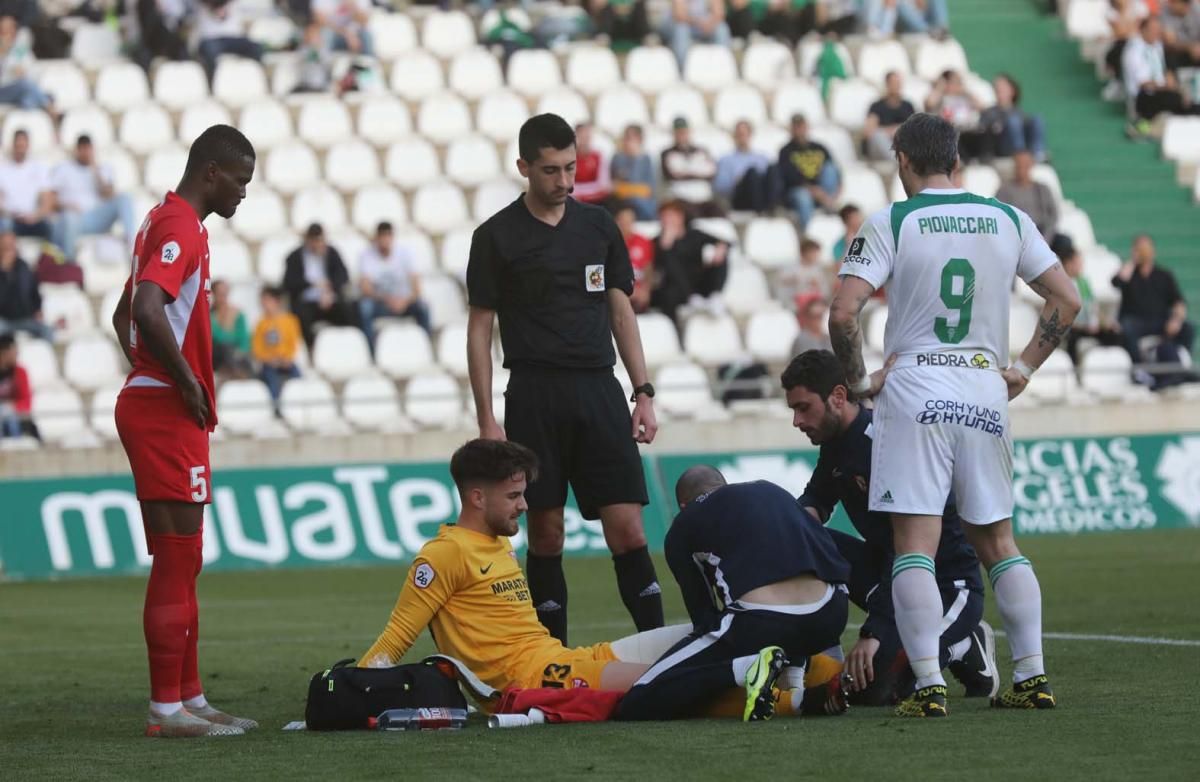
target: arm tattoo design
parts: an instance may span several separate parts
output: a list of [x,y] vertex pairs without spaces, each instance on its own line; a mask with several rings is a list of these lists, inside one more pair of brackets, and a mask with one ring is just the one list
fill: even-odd
[[[1041,282],[1041,275],[1039,277],[1028,283],[1029,287],[1037,293],[1044,299],[1050,298],[1050,289],[1045,283]],[[1045,274],[1056,269],[1064,271],[1061,262],[1057,262],[1044,273]]]
[[1060,319],[1059,312],[1056,307],[1047,318],[1039,315],[1038,326],[1038,348],[1049,345],[1052,349],[1057,347],[1070,328],[1070,323],[1063,323]]
[[854,318],[843,324],[830,324],[830,337],[833,350],[845,370],[847,382],[852,386],[867,375],[862,356],[862,339],[859,316],[868,296],[859,296],[853,303]]

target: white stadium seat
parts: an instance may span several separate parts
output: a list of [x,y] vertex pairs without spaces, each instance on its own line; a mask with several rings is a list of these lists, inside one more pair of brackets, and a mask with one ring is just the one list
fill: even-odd
[[34,420],[43,438],[53,442],[59,442],[87,428],[83,405],[78,393],[70,388],[61,387],[38,391],[33,396],[32,411]]
[[116,382],[102,387],[95,390],[90,403],[89,425],[102,439],[112,441],[118,439],[114,412],[117,399],[123,387],[123,382]]
[[318,149],[326,149],[338,142],[353,136],[353,126],[349,112],[344,102],[330,96],[307,99],[301,104],[297,124],[297,134],[305,142]]
[[[479,132],[496,142],[507,143],[516,138],[521,126],[529,116],[529,110],[524,100],[514,93],[505,89],[497,89],[489,93],[481,99],[476,109],[476,118],[475,125]],[[568,123],[573,123],[572,118],[564,116]]]
[[[843,239],[845,234],[845,227],[839,216],[816,212],[805,227],[804,237],[818,242],[822,248],[822,260],[831,261],[833,248],[839,240]],[[846,203],[853,203],[850,199],[846,199]]]
[[[16,130],[25,130],[28,134],[31,153],[36,156],[52,155],[63,149],[58,143],[54,126],[48,114],[40,110],[25,110],[17,109],[8,112],[4,117],[2,136],[4,146],[9,144]],[[73,145],[77,136],[65,137]]]
[[1077,249],[1084,251],[1091,249],[1097,244],[1093,228],[1090,220],[1086,213],[1073,207],[1061,209],[1058,231],[1071,237]]
[[269,51],[285,50],[290,47],[298,35],[298,28],[289,18],[282,16],[257,17],[251,21],[246,34],[249,39],[260,44]]
[[746,317],[760,311],[772,299],[766,277],[758,267],[747,263],[732,263],[729,268],[727,281],[722,292],[724,304],[735,317]]
[[[214,101],[208,100],[203,100],[184,107],[181,113],[177,136],[178,141],[188,147],[205,130],[215,124],[232,124],[232,115],[226,107]],[[261,153],[266,149],[255,144],[256,152]]]
[[344,381],[356,375],[368,371],[372,362],[366,337],[360,328],[349,326],[338,327],[331,326],[322,329],[318,332],[314,343],[312,359],[314,368],[324,376],[336,382]]
[[398,246],[403,247],[409,252],[416,272],[424,276],[437,270],[437,262],[433,244],[428,234],[413,227],[397,228],[393,242]]
[[436,371],[436,363],[430,338],[418,325],[409,320],[393,322],[380,330],[376,337],[375,360],[379,368],[390,376],[396,378],[408,378],[420,374]]
[[120,124],[119,137],[122,145],[135,154],[145,155],[157,149],[173,144],[175,140],[175,132],[171,119],[166,110],[155,104],[151,103],[128,109],[123,113]]
[[321,223],[327,231],[337,231],[348,225],[344,199],[339,193],[327,185],[319,184],[304,189],[294,195],[291,206],[290,225],[296,232],[302,232],[313,223]]
[[[108,113],[98,106],[89,104],[65,111],[59,131],[59,137],[66,139],[76,139],[81,135],[85,134],[90,136],[96,148],[101,149],[111,146],[114,142],[115,136],[112,123]],[[5,139],[11,138],[11,133],[5,132]],[[8,116],[12,116],[17,112],[11,112]]]
[[62,380],[59,374],[58,361],[54,348],[49,342],[38,338],[19,342],[19,363],[27,371],[30,386],[37,391],[61,385]]
[[56,329],[56,336],[60,341],[92,333],[96,324],[91,303],[86,294],[76,286],[43,286],[41,288],[43,321]]
[[1200,163],[1200,117],[1169,116],[1166,120],[1163,130],[1161,149],[1163,157],[1168,160],[1187,163]]
[[411,134],[412,130],[412,118],[406,105],[397,99],[387,96],[376,96],[358,106],[357,133],[360,138],[378,147],[384,147]]
[[867,319],[864,334],[864,343],[868,349],[876,353],[882,354],[884,347],[884,341],[888,309],[886,305],[881,305],[872,312]]
[[385,11],[376,9],[369,17],[367,27],[372,36],[376,56],[385,61],[391,61],[416,47],[417,43],[416,30],[412,21],[407,14]]
[[683,418],[709,418],[716,404],[711,391],[708,375],[703,368],[692,363],[676,363],[659,369],[655,376],[656,397],[654,402],[669,416]]
[[91,91],[86,77],[78,65],[70,60],[45,60],[38,63],[36,79],[39,86],[46,92],[54,97],[56,108],[63,110],[91,103]]
[[713,111],[713,119],[716,125],[731,131],[739,121],[747,120],[755,127],[765,124],[767,117],[766,106],[760,92],[755,88],[742,84],[735,84],[723,88],[717,95]]
[[412,203],[412,219],[416,225],[435,235],[440,235],[466,221],[469,217],[465,199],[460,189],[452,184],[441,182],[434,182],[422,186],[417,190]]
[[[799,64],[798,68],[800,77],[812,77],[816,75],[816,66],[823,52],[826,42],[818,38],[808,38],[800,43],[798,55]],[[849,50],[844,43],[836,42],[834,46],[834,51],[841,61],[847,77],[855,76],[855,69]]]
[[472,201],[472,213],[476,221],[481,223],[489,218],[494,214],[514,201],[522,192],[521,188],[509,178],[499,178],[483,183],[476,189]]
[[437,154],[432,145],[426,140],[417,136],[395,142],[389,147],[385,161],[385,176],[405,190],[412,190],[422,185],[434,182],[440,175],[440,166]]
[[751,148],[766,156],[771,162],[775,162],[778,158],[779,151],[790,141],[791,137],[790,131],[777,125],[764,123],[764,124],[754,126],[751,142]]
[[587,96],[595,96],[621,83],[619,66],[616,57],[609,47],[596,45],[582,45],[572,49],[568,57],[566,68],[566,83]]
[[219,427],[241,435],[251,435],[270,427],[274,422],[274,405],[266,386],[261,380],[230,380],[223,383],[217,392],[217,404],[219,412]]
[[513,53],[508,62],[507,71],[507,81],[511,89],[524,96],[533,98],[560,86],[562,82],[558,61],[550,51],[539,49],[522,49]]
[[343,416],[351,425],[360,430],[372,432],[401,433],[411,432],[414,427],[403,415],[397,390],[393,381],[376,373],[351,378],[343,389],[341,398]]
[[746,347],[755,360],[771,364],[783,363],[791,358],[792,345],[800,329],[795,316],[790,310],[778,309],[767,309],[755,313],[751,316],[746,327]]
[[500,173],[500,164],[494,142],[481,136],[474,135],[457,138],[448,145],[445,161],[445,174],[453,181],[466,187],[475,187],[486,181],[497,177]]
[[746,228],[744,242],[744,250],[747,256],[758,265],[766,269],[782,268],[796,264],[799,253],[799,242],[795,226],[791,221],[785,218],[773,218],[759,217],[752,220]]
[[283,194],[291,194],[320,181],[320,170],[316,155],[307,145],[294,141],[274,147],[268,152],[263,174],[264,182]]
[[325,161],[325,180],[340,191],[352,193],[379,180],[381,176],[379,159],[374,149],[366,142],[350,136],[344,140],[337,142],[327,151]]
[[[558,87],[545,92],[540,96],[535,110],[535,114],[548,113],[557,114],[573,126],[590,119],[591,113],[586,99],[576,91],[568,87]],[[482,124],[479,129],[483,130]]]
[[852,137],[846,129],[838,125],[831,124],[823,125],[810,125],[809,135],[811,140],[818,142],[827,147],[835,162],[841,168],[856,165],[858,157]]
[[1123,347],[1093,347],[1084,354],[1081,360],[1081,367],[1084,387],[1089,391],[1105,399],[1114,400],[1125,398],[1136,390],[1131,380],[1132,360]]
[[467,332],[465,323],[458,323],[441,328],[436,338],[436,352],[439,365],[458,378],[466,378],[468,374],[466,351]]
[[434,11],[425,17],[422,25],[421,40],[423,48],[446,60],[461,51],[474,47],[477,41],[475,27],[470,17],[464,11]]
[[687,119],[692,128],[706,127],[709,123],[708,112],[703,95],[696,88],[686,85],[679,85],[662,90],[655,101],[654,119],[657,125],[669,129],[675,119],[682,116]]
[[[967,58],[961,45],[951,38],[941,42],[927,37],[918,46],[914,59],[914,71],[916,75],[928,81],[936,81],[945,70],[968,71]],[[1103,20],[1103,12],[1099,18],[1107,31],[1107,25]]]
[[210,275],[215,280],[224,280],[236,283],[256,281],[257,275],[249,251],[244,242],[231,235],[223,238],[210,237],[209,243],[210,265]]
[[672,320],[666,315],[654,311],[637,315],[638,325],[647,365],[653,367],[683,360],[683,355],[677,330]]
[[452,91],[469,100],[478,100],[493,91],[503,88],[504,80],[498,61],[488,50],[480,46],[456,53],[449,69],[449,85]]
[[71,41],[71,59],[87,67],[94,68],[106,62],[116,60],[120,55],[122,45],[119,31],[105,23],[90,23],[81,25],[75,29]]
[[795,60],[790,48],[774,40],[757,40],[747,46],[742,57],[742,77],[744,81],[764,92],[773,91],[782,83],[795,77],[796,73]]
[[859,77],[878,87],[884,87],[887,73],[895,71],[905,77],[912,71],[907,52],[898,40],[893,40],[868,41],[863,44],[858,53],[857,72]]
[[443,271],[461,282],[465,282],[465,277],[474,226],[468,226],[452,230],[443,236],[440,249],[439,262],[440,267]]
[[143,180],[147,188],[154,193],[164,193],[175,188],[179,181],[185,166],[188,153],[186,149],[177,145],[173,145],[156,150],[147,157],[143,172]]
[[856,204],[866,215],[886,206],[889,202],[882,178],[873,168],[859,165],[843,169],[841,173],[842,185],[840,200],[843,204]]
[[441,92],[444,85],[444,78],[441,66],[435,58],[426,51],[416,50],[403,55],[393,63],[390,82],[393,91],[408,101],[416,101]]
[[422,102],[418,111],[417,122],[418,133],[437,144],[445,144],[454,139],[471,133],[471,117],[466,103],[455,95],[441,94],[426,98]]
[[362,187],[354,193],[351,210],[351,224],[368,235],[373,235],[379,223],[385,221],[390,222],[394,225],[404,225],[408,219],[406,203],[400,192],[390,184],[381,183]]
[[219,59],[214,76],[212,87],[212,95],[222,103],[232,108],[240,108],[269,97],[266,74],[262,66],[257,61],[233,57],[226,57]]
[[[102,296],[113,290],[121,290],[129,275],[130,269],[128,248],[124,241],[112,235],[92,235],[80,237],[75,260],[84,271],[84,290],[89,294]],[[105,323],[109,320],[102,314],[98,322]]]
[[258,256],[256,265],[259,278],[265,283],[275,285],[281,284],[285,272],[287,256],[301,245],[301,239],[289,230],[275,235],[261,237],[258,252]]
[[292,429],[303,432],[332,433],[342,433],[347,428],[338,415],[334,392],[328,383],[320,378],[310,377],[301,377],[289,380],[284,384],[280,398],[280,407],[283,418]]
[[1076,400],[1081,392],[1074,366],[1065,350],[1056,350],[1050,354],[1034,376],[1030,380],[1025,392],[1041,400],[1054,403],[1064,403]]
[[90,336],[83,336],[73,339],[68,343],[63,360],[63,375],[65,380],[73,386],[83,391],[92,391],[102,386],[119,382],[124,374],[123,368],[124,360],[120,358],[115,343],[107,337],[98,334]]
[[1107,15],[1109,11],[1109,4],[1103,0],[1073,0],[1065,7],[1065,20],[1066,30],[1069,36],[1077,40],[1088,41],[1108,38],[1112,34],[1107,21]]
[[239,206],[231,221],[234,231],[244,238],[253,241],[259,241],[286,228],[287,219],[283,203],[278,194],[267,188],[262,186],[249,188],[246,197]]
[[713,92],[738,81],[737,65],[730,47],[711,44],[693,44],[689,49],[683,66],[683,76],[685,81],[707,92]]
[[405,390],[405,411],[409,418],[423,426],[449,429],[457,427],[461,422],[463,411],[461,391],[456,380],[448,375],[437,373],[417,375],[409,381]]
[[1034,166],[1031,172],[1031,178],[1035,181],[1046,185],[1051,191],[1060,207],[1063,201],[1063,193],[1062,186],[1056,171],[1051,165],[1045,163],[1041,163]]
[[238,127],[252,143],[261,158],[266,151],[292,141],[294,133],[291,116],[286,107],[273,99],[265,98],[246,106],[241,110],[238,120]]
[[[460,283],[450,276],[434,273],[424,273],[422,277],[422,297],[429,307],[431,318],[435,328],[442,328],[444,334],[447,328],[456,327],[466,321],[467,309]],[[465,361],[465,346],[462,360]]]
[[972,193],[990,198],[995,196],[1001,185],[1001,180],[999,175],[993,167],[985,165],[968,165],[962,170],[963,188]]
[[672,51],[664,46],[639,46],[630,51],[625,60],[625,82],[650,95],[655,95],[681,81],[678,63]]
[[835,123],[855,132],[862,130],[870,106],[880,97],[879,89],[867,81],[859,79],[838,79],[833,81],[830,90],[829,113],[830,119]]
[[188,61],[172,62],[168,61],[158,65],[154,71],[153,92],[154,100],[172,110],[181,110],[208,99],[209,91],[207,76],[199,63]]
[[1010,303],[1008,351],[1012,358],[1020,355],[1037,329],[1039,320],[1038,312],[1031,305],[1015,300]]
[[725,316],[715,317],[707,314],[698,314],[689,318],[684,328],[683,346],[687,355],[702,366],[711,367],[744,359],[745,353],[736,323],[731,317]]
[[635,124],[644,125],[648,123],[650,115],[642,94],[630,87],[616,86],[607,90],[597,98],[595,106],[595,124],[601,131],[615,136],[620,134],[628,125]]

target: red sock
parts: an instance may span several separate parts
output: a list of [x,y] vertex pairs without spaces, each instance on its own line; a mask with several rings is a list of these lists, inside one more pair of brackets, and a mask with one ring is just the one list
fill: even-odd
[[198,603],[196,591],[196,580],[202,568],[203,563],[202,548],[202,533],[194,534],[195,564],[194,575],[189,584],[189,600],[190,620],[185,651],[182,664],[181,685],[181,698],[185,700],[197,697],[203,693],[199,675],[197,650],[198,642]]
[[152,700],[161,703],[173,703],[181,701],[181,673],[188,637],[188,628],[191,620],[189,594],[194,585],[199,547],[193,543],[200,535],[163,535],[151,535],[154,553],[144,606],[143,623],[149,661]]

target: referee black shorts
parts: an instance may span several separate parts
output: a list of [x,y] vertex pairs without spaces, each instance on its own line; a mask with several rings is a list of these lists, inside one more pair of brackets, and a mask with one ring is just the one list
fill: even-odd
[[565,506],[569,482],[584,519],[598,519],[600,507],[622,503],[648,504],[646,482],[639,450],[632,436],[632,420],[624,392],[610,369],[585,370],[514,368],[505,395],[505,428],[508,439],[530,448],[539,458],[539,478],[528,486],[525,497],[531,511]]

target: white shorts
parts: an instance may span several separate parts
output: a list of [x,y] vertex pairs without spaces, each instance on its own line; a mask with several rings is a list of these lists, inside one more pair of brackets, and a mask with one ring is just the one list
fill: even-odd
[[1010,518],[1013,510],[1012,452],[1006,383],[997,371],[968,368],[902,366],[903,360],[891,371],[877,400],[873,422],[872,474],[868,507],[873,511],[919,515],[941,516],[952,490],[959,515],[971,524],[988,524]]

